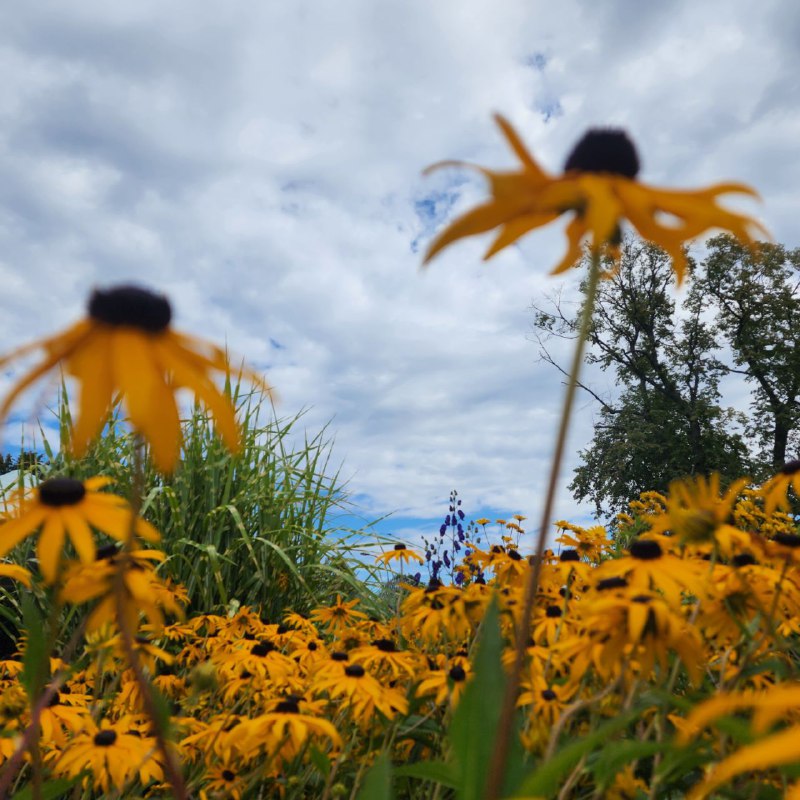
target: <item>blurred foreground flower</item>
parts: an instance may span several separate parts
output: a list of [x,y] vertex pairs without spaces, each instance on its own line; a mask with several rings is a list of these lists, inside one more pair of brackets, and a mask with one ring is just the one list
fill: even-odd
[[[33,498],[24,497],[19,501],[20,515],[0,525],[0,557],[4,556],[25,538],[41,529],[37,545],[37,555],[41,572],[46,581],[51,584],[55,582],[65,540],[67,534],[80,559],[85,564],[93,563],[97,554],[91,526],[122,542],[127,540],[131,532],[131,511],[126,499],[100,490],[112,481],[108,478],[94,477],[84,482],[67,477],[54,477],[43,482],[35,489]],[[134,531],[147,541],[156,542],[160,537],[158,531],[144,519],[136,518]]]
[[[178,388],[189,388],[209,410],[226,445],[233,451],[239,448],[239,434],[231,402],[217,388],[211,377],[215,371],[227,375],[231,370],[224,350],[205,341],[176,332],[170,326],[172,311],[167,298],[136,286],[121,286],[112,289],[94,291],[89,301],[88,317],[59,334],[29,343],[0,358],[0,368],[19,357],[41,349],[45,354],[44,360],[21,378],[0,407],[0,421],[4,420],[17,397],[35,381],[59,365],[80,382],[79,417],[72,431],[73,450],[76,457],[84,454],[90,441],[101,431],[117,391],[123,395],[131,422],[149,443],[156,466],[163,471],[172,471],[179,456],[181,432],[175,393]],[[257,375],[247,371],[249,381],[268,389]]]
[[607,247],[614,255],[621,238],[621,224],[626,218],[641,235],[670,254],[679,285],[683,279],[686,263],[683,247],[685,242],[713,228],[725,229],[749,246],[755,244],[749,231],[756,230],[768,236],[765,228],[752,218],[723,209],[715,202],[720,195],[733,192],[756,196],[755,190],[741,183],[725,183],[694,191],[660,189],[638,182],[639,160],[634,145],[624,131],[609,129],[591,129],[578,143],[566,161],[563,175],[555,177],[549,175],[537,164],[507,120],[495,114],[497,123],[522,164],[522,169],[514,172],[497,172],[456,161],[447,161],[431,166],[427,171],[446,166],[467,166],[477,169],[489,179],[492,199],[456,219],[433,240],[423,262],[428,263],[439,251],[460,238],[501,228],[483,259],[488,259],[530,231],[550,223],[567,212],[575,213],[567,227],[568,251],[552,272],[561,273],[580,259],[583,240],[591,234],[591,247],[597,253]]

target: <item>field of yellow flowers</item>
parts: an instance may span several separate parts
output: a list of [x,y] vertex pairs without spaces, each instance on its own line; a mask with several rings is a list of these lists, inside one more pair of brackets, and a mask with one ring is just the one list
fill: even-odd
[[[743,479],[722,487],[716,475],[674,481],[667,495],[645,493],[609,531],[549,518],[597,283],[615,256],[624,222],[671,254],[679,283],[685,266],[684,243],[712,228],[724,228],[756,251],[757,222],[717,205],[720,194],[753,190],[733,183],[687,192],[654,188],[637,181],[638,155],[623,131],[589,131],[556,177],[539,167],[507,120],[497,117],[502,132],[521,163],[517,172],[499,173],[480,168],[490,183],[491,200],[452,222],[432,243],[426,261],[461,237],[498,229],[487,258],[540,226],[567,216],[568,251],[555,272],[573,267],[587,247],[586,300],[537,540],[529,541],[518,515],[513,522],[467,521],[454,492],[440,537],[420,553],[407,543],[382,543],[371,565],[355,561],[347,542],[325,540],[322,522],[336,491],[326,482],[324,448],[314,441],[300,456],[281,450],[286,427],[259,427],[258,408],[271,391],[258,374],[231,368],[224,349],[173,329],[168,298],[132,284],[93,291],[85,317],[63,332],[24,345],[0,360],[2,367],[33,357],[0,407],[4,419],[25,389],[58,369],[78,388],[73,407],[62,393],[60,445],[4,495],[0,535],[4,644],[0,668],[0,797],[39,798],[429,798],[800,798],[800,689],[796,640],[800,627],[800,535],[791,512],[792,493],[800,491],[800,462],[791,462],[762,486]],[[191,391],[197,403],[188,421],[177,403],[177,390]],[[439,559],[449,529],[453,546]]]

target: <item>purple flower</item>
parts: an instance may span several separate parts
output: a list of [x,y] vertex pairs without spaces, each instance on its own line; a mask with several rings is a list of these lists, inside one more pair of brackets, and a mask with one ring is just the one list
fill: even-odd
[[465,516],[463,511],[460,509],[458,509],[458,515],[459,519],[463,520]]
[[459,572],[458,572],[455,577],[455,582],[457,585],[461,585],[464,581],[464,577],[463,573]]
[[444,524],[445,526],[449,526],[451,523],[451,518],[450,514],[448,514],[445,519]]
[[440,528],[439,532],[442,537],[445,535],[447,526],[444,523]]
[[447,567],[449,568],[451,567],[451,563],[447,552],[445,551],[443,555],[444,562]]

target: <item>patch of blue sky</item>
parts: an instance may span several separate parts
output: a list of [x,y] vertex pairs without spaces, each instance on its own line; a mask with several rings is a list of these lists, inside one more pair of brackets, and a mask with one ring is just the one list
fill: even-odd
[[411,241],[411,249],[413,253],[417,253],[422,240],[429,239],[435,230],[439,228],[444,221],[449,218],[451,211],[461,196],[460,188],[468,182],[468,178],[458,178],[443,188],[433,190],[413,202],[414,211],[421,225],[420,233]]

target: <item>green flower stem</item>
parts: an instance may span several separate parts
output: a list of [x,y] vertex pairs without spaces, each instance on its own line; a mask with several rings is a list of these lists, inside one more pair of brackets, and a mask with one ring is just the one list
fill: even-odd
[[[33,747],[39,732],[41,714],[50,704],[69,675],[69,669],[64,669],[54,675],[31,709],[31,720],[19,740],[13,754],[5,762],[0,773],[0,799],[10,796],[11,785],[20,769],[23,765],[25,753]],[[70,660],[76,648],[83,638],[85,624],[81,622],[62,651],[62,659],[66,662]]]
[[136,523],[140,515],[144,485],[143,442],[138,434],[134,443],[133,476],[131,495],[131,521],[130,530],[122,551],[118,557],[117,570],[114,577],[114,590],[116,602],[116,619],[125,655],[139,689],[145,712],[152,722],[157,747],[163,757],[165,774],[172,788],[176,800],[188,800],[188,794],[174,750],[169,747],[156,706],[149,682],[143,671],[135,646],[133,633],[129,628],[125,614],[126,590],[124,579],[126,570],[130,567],[131,555],[135,541]]
[[594,249],[591,254],[590,265],[580,326],[567,386],[539,531],[536,550],[526,585],[522,612],[517,623],[515,660],[508,678],[491,761],[486,793],[487,800],[498,800],[501,794],[513,724],[518,690],[526,653],[529,628],[538,587],[544,553],[568,430],[580,369],[584,359],[585,347],[589,334],[600,273],[600,255]]

